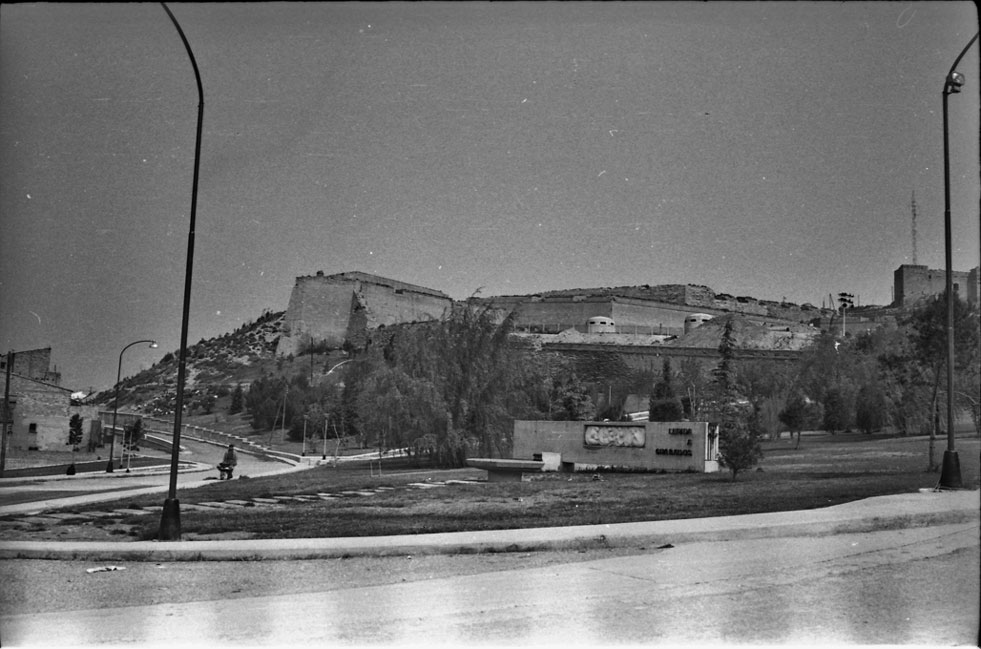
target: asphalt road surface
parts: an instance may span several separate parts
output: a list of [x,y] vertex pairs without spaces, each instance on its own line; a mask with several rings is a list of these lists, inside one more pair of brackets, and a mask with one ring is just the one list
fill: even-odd
[[[39,503],[52,498],[62,498],[74,492],[81,494],[100,492],[111,492],[154,487],[167,487],[169,483],[169,464],[164,468],[154,471],[134,470],[127,474],[124,469],[109,473],[77,475],[72,477],[60,476],[56,479],[41,480],[28,478],[7,480],[0,488],[0,506],[18,503]],[[221,460],[226,447],[184,439],[180,442],[183,449],[180,460],[200,463],[209,467],[204,470],[183,471],[178,474],[178,489],[186,484],[218,477],[217,465]],[[243,453],[238,453],[238,463],[234,476],[250,475],[254,476],[287,467],[286,464]]]
[[283,646],[316,644],[539,645],[602,646],[628,644],[901,644],[977,646],[978,634],[979,572],[979,526],[978,522],[858,534],[695,543],[659,548],[636,548],[606,551],[249,562],[127,563],[124,570],[90,573],[86,570],[107,565],[81,561],[1,561],[0,630],[3,647],[83,645]]

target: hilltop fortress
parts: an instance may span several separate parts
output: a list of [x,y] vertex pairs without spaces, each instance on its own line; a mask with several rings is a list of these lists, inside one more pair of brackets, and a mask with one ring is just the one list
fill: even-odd
[[[705,322],[724,315],[737,314],[754,326],[799,335],[829,327],[835,322],[835,309],[719,294],[707,286],[674,284],[572,289],[550,291],[529,295],[487,297],[476,300],[504,312],[515,312],[515,331],[527,334],[580,333],[579,343],[612,342],[614,333],[621,342],[628,337],[661,343],[684,335]],[[439,319],[454,307],[454,300],[441,291],[361,272],[346,272],[329,275],[320,270],[315,275],[298,277],[289,301],[276,351],[277,355],[297,355],[318,346],[337,348],[347,345],[363,346],[370,332],[391,325]],[[889,313],[910,306],[920,300],[943,291],[944,273],[921,266],[901,265],[894,273],[894,303],[889,307],[870,307],[852,310],[855,314],[847,318],[848,332],[863,331],[895,318]],[[979,273],[978,268],[954,274],[958,294],[970,304],[979,302]]]
[[361,272],[347,272],[331,275],[318,271],[315,275],[298,277],[292,291],[276,351],[277,355],[300,354],[319,344],[338,349],[346,344],[358,346],[363,344],[369,330],[395,324],[438,319],[452,307],[453,301],[448,295],[435,290]]
[[[516,314],[515,327],[518,332],[533,334],[553,334],[573,330],[585,334],[616,334],[663,340],[679,336],[705,321],[725,314],[736,313],[759,325],[786,327],[812,321],[830,313],[809,305],[801,306],[714,293],[709,287],[689,285],[645,285],[551,291],[533,295],[478,298],[478,302],[499,310]],[[301,354],[317,346],[338,347],[363,345],[370,331],[397,324],[439,319],[453,308],[454,300],[440,291],[361,272],[347,272],[327,276],[321,271],[314,275],[297,277],[285,315],[276,352],[280,355]]]

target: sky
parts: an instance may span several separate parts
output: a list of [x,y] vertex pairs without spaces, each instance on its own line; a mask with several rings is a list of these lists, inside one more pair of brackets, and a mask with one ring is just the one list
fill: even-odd
[[[646,284],[705,284],[717,292],[822,306],[831,293],[850,292],[862,305],[891,303],[893,271],[916,259],[931,268],[944,269],[942,91],[947,71],[978,29],[977,11],[971,2],[311,3],[168,3],[187,37],[202,75],[204,102],[188,343],[225,334],[269,311],[284,311],[297,276],[360,270],[443,291],[453,297],[527,294],[550,289]],[[132,375],[180,346],[198,98],[193,69],[175,27],[159,4],[7,3],[0,6],[0,343],[4,352],[49,347],[64,386],[80,390],[111,388],[126,345],[153,338],[160,347],[133,346],[123,354],[122,376]],[[958,67],[968,82],[949,102],[953,257],[955,271],[979,265],[979,50],[976,42]],[[915,192],[916,239],[910,202]]]

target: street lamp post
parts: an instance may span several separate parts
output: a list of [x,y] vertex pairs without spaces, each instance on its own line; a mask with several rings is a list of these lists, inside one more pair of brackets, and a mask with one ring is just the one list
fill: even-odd
[[188,239],[187,246],[181,334],[179,355],[175,410],[168,495],[164,502],[157,539],[165,541],[179,541],[181,537],[180,514],[179,502],[176,496],[180,442],[186,369],[187,346],[193,266],[196,213],[204,107],[203,88],[197,63],[188,41],[175,17],[165,3],[160,3],[175,27],[182,41],[191,63],[195,77],[199,99],[198,106]]
[[[328,423],[330,419],[329,414],[325,419],[324,427],[323,448],[322,460],[326,460],[327,435],[328,431]],[[337,363],[326,372],[324,376],[328,376],[335,370],[345,364],[359,359],[347,359]]]
[[947,311],[946,326],[946,335],[947,351],[946,355],[947,393],[946,409],[947,425],[947,448],[944,454],[939,486],[943,488],[958,489],[962,487],[962,482],[958,455],[955,447],[953,405],[954,389],[954,301],[952,273],[952,238],[950,196],[949,135],[948,122],[948,98],[950,94],[959,93],[965,81],[964,76],[955,70],[960,61],[974,42],[979,38],[977,32],[964,48],[951,67],[945,79],[942,95],[944,175],[944,203],[945,249],[946,271],[945,298]]
[[306,446],[307,432],[307,424],[309,417],[306,413],[303,416],[303,443],[302,447],[301,456],[305,457]]
[[[106,470],[107,474],[114,471],[113,463],[114,459],[114,445],[116,434],[116,424],[118,409],[119,395],[119,391],[121,379],[121,365],[124,352],[129,348],[135,345],[143,343],[147,343],[150,348],[157,348],[157,343],[152,340],[138,340],[127,345],[120,351],[117,372],[117,379],[115,387],[114,409],[113,413],[109,459]],[[122,457],[120,457],[120,464],[119,468],[122,469]]]

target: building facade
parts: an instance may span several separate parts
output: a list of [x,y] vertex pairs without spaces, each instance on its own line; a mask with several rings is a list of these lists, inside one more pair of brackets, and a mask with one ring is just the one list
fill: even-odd
[[[11,427],[7,441],[9,449],[25,451],[47,451],[72,450],[68,443],[69,422],[72,415],[79,414],[83,419],[83,446],[91,442],[98,443],[101,430],[97,408],[82,404],[72,399],[72,391],[49,380],[60,381],[60,374],[49,370],[50,348],[14,353],[13,365],[7,369],[8,357],[3,357],[2,379],[4,394],[9,395]],[[7,383],[8,376],[10,380],[9,390]]]

